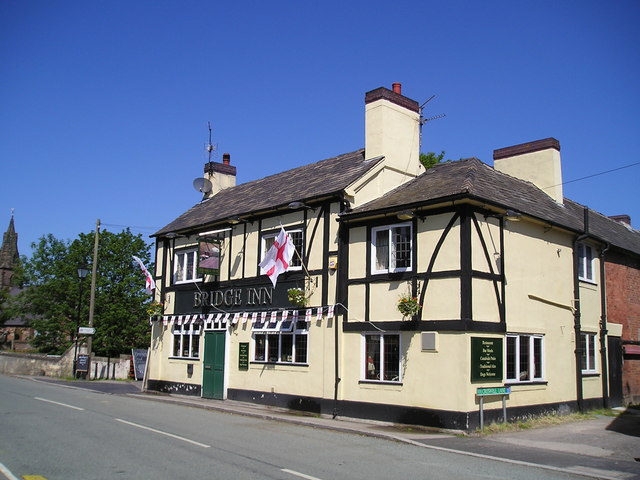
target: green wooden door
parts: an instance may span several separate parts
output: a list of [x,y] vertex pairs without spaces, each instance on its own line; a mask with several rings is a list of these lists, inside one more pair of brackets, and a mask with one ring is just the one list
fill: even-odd
[[224,369],[225,347],[225,332],[206,332],[205,337],[203,367],[203,373],[202,396],[206,398],[219,399],[223,399],[224,391]]

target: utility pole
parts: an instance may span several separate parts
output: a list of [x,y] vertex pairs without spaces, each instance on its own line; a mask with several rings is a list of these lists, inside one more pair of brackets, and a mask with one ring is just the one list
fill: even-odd
[[[97,270],[99,238],[100,226],[100,219],[97,219],[96,224],[94,243],[93,261],[92,268],[91,287],[88,326],[93,328],[93,319],[95,303],[96,276]],[[89,358],[88,367],[87,378],[91,379],[91,364],[92,342],[92,335],[88,335],[87,344]]]

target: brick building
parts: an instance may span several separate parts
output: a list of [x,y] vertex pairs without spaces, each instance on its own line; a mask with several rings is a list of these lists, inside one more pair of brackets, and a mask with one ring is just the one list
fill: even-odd
[[[612,249],[605,253],[606,290],[607,306],[607,321],[622,325],[621,345],[613,346],[621,357],[622,374],[619,380],[620,395],[624,404],[640,404],[640,257],[621,250]],[[622,218],[614,217],[626,225],[630,223],[628,217]]]

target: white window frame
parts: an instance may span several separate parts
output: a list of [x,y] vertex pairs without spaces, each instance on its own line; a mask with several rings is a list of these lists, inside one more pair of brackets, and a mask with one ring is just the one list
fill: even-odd
[[[393,383],[402,383],[402,334],[395,332],[390,332],[380,333],[368,332],[362,334],[362,362],[361,381],[366,382]],[[386,374],[385,369],[384,353],[385,351],[385,339],[390,337],[398,337],[398,375],[393,379],[385,379]],[[379,368],[378,378],[368,378],[369,360],[367,354],[367,338],[372,336],[380,337]]]
[[[269,326],[269,319],[262,325],[257,324],[252,335],[253,350],[252,357],[252,361],[261,363],[280,364],[288,365],[292,364],[301,365],[309,365],[309,323],[304,320],[298,320],[295,325],[291,324],[291,328],[285,330],[281,329],[282,321],[278,322],[278,328],[275,329]],[[295,361],[296,357],[296,341],[298,337],[306,337],[306,353],[304,361]],[[292,347],[290,359],[283,359],[283,349],[282,340],[283,336],[292,336]],[[264,359],[257,359],[257,336],[264,336],[265,341],[264,352]],[[270,343],[277,336],[278,347],[277,345],[277,361],[268,359]]]
[[588,374],[593,373],[598,373],[597,366],[597,345],[596,340],[597,334],[589,332],[581,332],[580,336],[581,344],[581,357],[582,373]]
[[[411,222],[394,224],[371,228],[371,270],[372,274],[377,274],[401,272],[412,271],[413,267],[413,226]],[[397,267],[395,259],[396,246],[393,240],[393,231],[396,229],[409,227],[409,265],[405,267]],[[388,268],[377,268],[377,240],[378,236],[387,234],[388,248],[388,256],[387,260]]]
[[[544,381],[545,375],[545,356],[544,335],[540,334],[507,334],[506,339],[504,369],[505,367],[505,378],[507,383],[530,383]],[[508,359],[510,338],[515,338],[515,354],[514,377],[509,377]],[[526,370],[521,370],[521,343],[524,341],[529,342],[528,349],[528,365]],[[535,367],[536,362],[535,353],[535,342],[540,341],[540,367],[538,372]],[[524,375],[533,371],[529,378],[523,378]]]
[[[200,324],[196,324],[189,322],[181,324],[183,325],[174,324],[172,334],[172,353],[171,358],[196,359],[200,359],[200,345],[201,329]],[[178,344],[178,355],[175,355],[177,342]],[[188,345],[184,344],[188,341]]]
[[578,243],[577,247],[578,249],[578,255],[579,267],[578,274],[579,280],[594,283],[596,282],[594,248],[588,244],[582,243]]
[[[198,275],[197,266],[198,268],[198,251],[197,247],[192,249],[186,249],[176,250],[174,253],[174,262],[173,283],[175,284],[190,283],[203,280]],[[191,269],[188,268],[189,264],[189,256],[192,256],[192,265]],[[181,263],[180,258],[184,258]]]
[[[294,233],[299,233],[301,238],[300,245],[295,245],[295,250],[288,271],[303,270],[301,257],[303,256],[304,246],[304,233],[302,228],[294,228],[292,229],[285,229],[286,233],[290,235]],[[262,235],[261,240],[261,256],[260,261],[262,261],[273,242],[280,232],[278,231],[271,233]]]

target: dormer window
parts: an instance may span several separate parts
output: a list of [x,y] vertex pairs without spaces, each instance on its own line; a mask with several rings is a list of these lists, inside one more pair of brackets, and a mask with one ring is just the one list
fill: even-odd
[[371,269],[373,274],[388,273],[410,271],[412,268],[412,225],[409,223],[405,223],[381,227],[372,228],[371,240],[372,246]]

